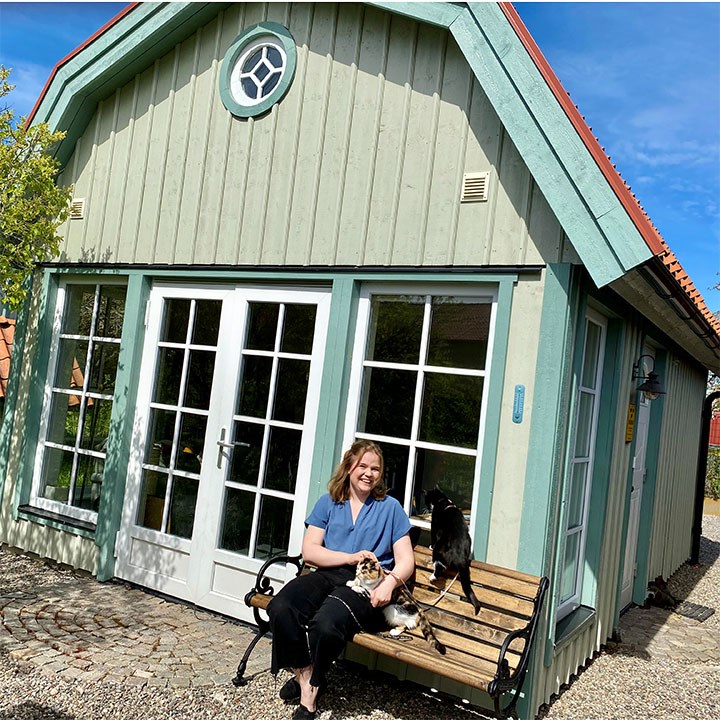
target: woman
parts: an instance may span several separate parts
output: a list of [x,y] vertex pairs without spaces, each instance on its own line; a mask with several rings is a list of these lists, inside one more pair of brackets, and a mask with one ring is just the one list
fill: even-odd
[[[407,515],[396,500],[388,496],[382,481],[384,465],[381,449],[369,440],[358,440],[351,446],[336,469],[328,485],[328,492],[319,499],[305,523],[307,528],[302,547],[303,560],[319,568],[314,572],[294,579],[283,588],[267,607],[273,635],[272,654],[272,671],[274,675],[282,668],[292,669],[295,676],[281,688],[280,696],[287,700],[299,695],[300,704],[292,716],[294,720],[311,720],[315,717],[318,689],[324,685],[327,670],[342,651],[347,640],[360,630],[373,631],[383,627],[382,607],[388,603],[396,587],[410,577],[414,570],[414,555],[409,535],[410,525]],[[345,584],[355,576],[355,566],[363,557],[378,560],[390,574],[374,589],[369,598],[356,593]]]

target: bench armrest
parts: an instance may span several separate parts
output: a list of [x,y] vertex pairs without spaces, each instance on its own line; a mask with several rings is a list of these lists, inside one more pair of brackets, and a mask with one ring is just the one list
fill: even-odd
[[255,585],[245,596],[244,601],[247,606],[251,607],[251,600],[253,596],[258,594],[267,595],[274,595],[274,590],[269,579],[264,575],[272,565],[282,563],[295,565],[297,569],[296,576],[300,575],[304,567],[304,563],[301,555],[294,556],[280,555],[268,559],[259,570],[255,580]]

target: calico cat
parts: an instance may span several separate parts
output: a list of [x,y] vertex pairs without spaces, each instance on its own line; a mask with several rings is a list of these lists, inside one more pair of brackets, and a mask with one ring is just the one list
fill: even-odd
[[441,490],[435,488],[425,493],[425,501],[432,512],[431,519],[431,541],[434,570],[429,579],[433,582],[445,567],[454,570],[459,574],[464,593],[477,615],[481,606],[472,589],[469,570],[472,557],[470,536],[463,514]]
[[[391,626],[390,635],[397,636],[401,634],[405,628],[412,629],[418,626],[429,645],[442,655],[446,654],[446,649],[437,639],[424,612],[415,601],[404,585],[400,585],[394,592],[392,602],[383,608],[383,614],[387,623]],[[372,590],[384,579],[387,574],[380,564],[370,558],[366,558],[357,563],[355,579],[347,582],[347,586],[352,588],[355,592],[369,596]]]

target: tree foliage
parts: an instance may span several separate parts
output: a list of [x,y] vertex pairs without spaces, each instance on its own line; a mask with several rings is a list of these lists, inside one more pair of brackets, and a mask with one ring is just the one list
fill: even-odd
[[56,186],[55,180],[59,167],[58,161],[49,155],[48,149],[64,137],[64,132],[51,132],[47,124],[42,123],[26,128],[25,117],[15,122],[13,109],[4,104],[4,99],[15,87],[8,82],[10,71],[0,64],[0,100],[3,106],[0,110],[0,297],[11,310],[19,310],[26,294],[26,281],[37,264],[57,254],[60,240],[56,233],[57,228],[67,218],[72,188]]

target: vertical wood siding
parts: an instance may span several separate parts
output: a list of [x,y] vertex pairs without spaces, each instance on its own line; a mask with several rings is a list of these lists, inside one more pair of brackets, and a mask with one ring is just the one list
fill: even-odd
[[[705,393],[705,373],[684,358],[669,350],[663,379],[667,393],[662,408],[662,427],[656,473],[653,513],[654,517],[650,541],[648,580],[662,574],[666,579],[688,559],[690,550],[694,492],[703,398]],[[608,489],[601,559],[597,577],[596,621],[557,650],[551,666],[536,668],[536,695],[538,703],[547,702],[612,635],[617,614],[618,590],[625,543],[625,519],[629,490],[629,475],[632,462],[632,444],[625,442],[625,431],[627,402],[634,401],[637,382],[631,380],[633,364],[641,352],[643,337],[642,325],[627,323],[622,355],[618,360],[622,381],[618,396],[626,401],[619,403],[615,422],[613,452]],[[646,491],[643,496],[643,507],[653,500]],[[651,412],[659,410],[653,406]]]
[[691,534],[696,482],[696,473],[701,427],[702,408],[706,390],[706,375],[704,371],[688,365],[675,355],[668,354],[665,376],[667,394],[664,401],[664,410],[656,482],[654,516],[650,542],[649,579],[653,579],[659,575],[667,578],[689,558],[691,550]]
[[[69,262],[254,265],[517,265],[576,260],[556,220],[449,32],[360,4],[321,4],[250,3],[231,6],[100,104],[60,180],[75,185],[75,196],[86,198],[85,220],[68,221],[62,229],[61,260]],[[286,24],[296,40],[298,56],[295,80],[283,101],[262,117],[245,120],[233,118],[221,103],[217,87],[224,54],[241,30],[266,19]],[[465,172],[491,171],[489,198],[485,203],[459,203],[462,176]]]

